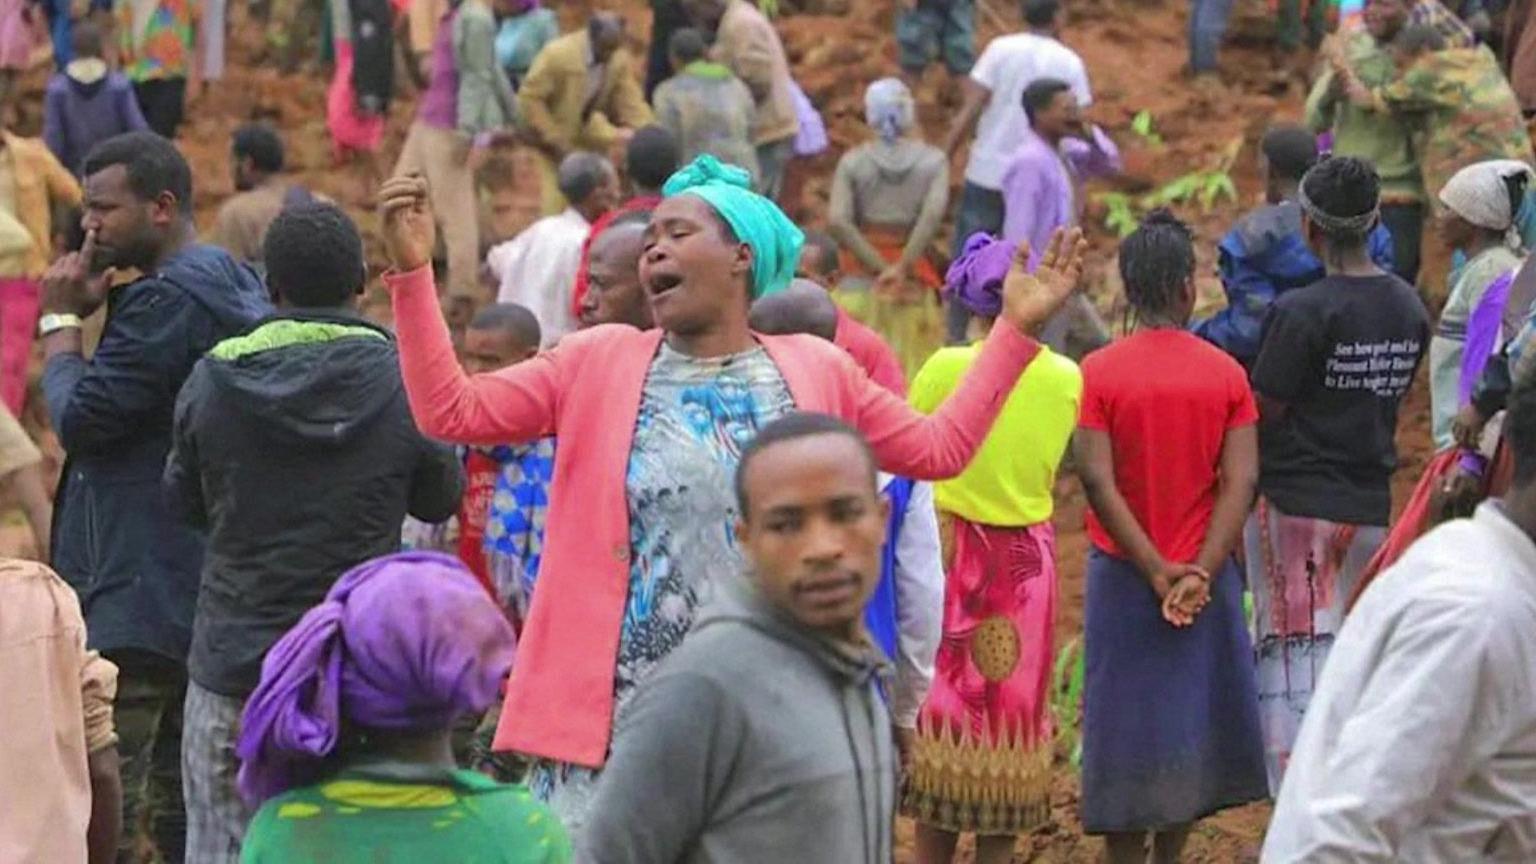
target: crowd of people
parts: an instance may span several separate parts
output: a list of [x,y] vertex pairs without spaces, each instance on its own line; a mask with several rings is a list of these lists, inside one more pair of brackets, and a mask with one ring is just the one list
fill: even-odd
[[[1174,212],[1153,209],[1117,245],[1118,297],[1086,295],[1085,182],[1122,170],[1112,131],[1089,122],[1091,69],[1063,39],[1061,0],[1023,0],[1021,29],[975,50],[975,4],[916,0],[897,10],[898,68],[864,89],[868,139],[837,160],[823,230],[786,213],[806,156],[828,145],[771,18],[749,0],[656,0],[646,72],[629,53],[630,21],[600,10],[569,31],[537,0],[331,0],[327,118],[334,155],[371,179],[386,270],[374,280],[357,223],[289,171],[282,136],[259,122],[238,127],[228,150],[235,193],[200,231],[189,164],[174,142],[188,94],[223,72],[225,3],[125,0],[114,10],[45,7],[57,70],[47,84],[41,140],[16,134],[14,87],[0,109],[0,493],[26,516],[41,561],[0,560],[0,684],[25,698],[0,700],[0,862],[388,862],[893,862],[896,816],[913,820],[918,864],[950,862],[969,833],[979,864],[1010,862],[1021,837],[1049,829],[1062,723],[1081,728],[1079,821],[1112,863],[1176,862],[1200,819],[1250,802],[1275,801],[1263,862],[1536,860],[1536,786],[1525,763],[1536,738],[1536,265],[1536,205],[1522,4],[1505,9],[1501,55],[1491,13],[1422,0],[1372,0],[1325,41],[1301,122],[1271,122],[1255,146],[1265,198],[1213,247],[1226,305],[1202,315],[1199,238]],[[1059,706],[1057,504],[1068,474],[1087,494],[1082,705]],[[528,152],[542,216],[513,237],[486,237],[480,215],[490,163]],[[1423,369],[1436,457],[1394,520],[1399,412]],[[415,119],[387,180],[379,160],[399,50],[420,90]],[[41,453],[20,424],[34,349],[47,421],[66,455],[53,503]],[[1214,69],[1228,3],[1198,0],[1190,11],[1191,72]],[[938,62],[955,112],[940,144],[925,140],[913,89]],[[1320,4],[1282,3],[1282,46],[1322,36]],[[275,33],[303,38],[303,10],[270,9]],[[386,315],[364,308],[375,282],[389,297]],[[970,141],[963,177],[949,162]]]

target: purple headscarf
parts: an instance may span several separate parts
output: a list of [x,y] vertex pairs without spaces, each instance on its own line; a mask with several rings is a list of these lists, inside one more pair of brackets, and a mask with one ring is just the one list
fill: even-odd
[[967,239],[960,256],[952,262],[947,272],[943,292],[946,297],[953,298],[975,315],[991,318],[1000,315],[1002,304],[1002,286],[1011,266],[1018,243],[1005,241],[984,232],[976,232]]
[[252,806],[313,778],[311,774],[336,748],[343,719],[364,727],[393,730],[446,729],[458,716],[484,710],[495,700],[514,660],[515,636],[505,617],[458,559],[438,553],[411,552],[376,558],[344,574],[321,602],[275,644],[263,661],[261,681],[245,706],[237,753],[242,763],[237,780],[241,796]]

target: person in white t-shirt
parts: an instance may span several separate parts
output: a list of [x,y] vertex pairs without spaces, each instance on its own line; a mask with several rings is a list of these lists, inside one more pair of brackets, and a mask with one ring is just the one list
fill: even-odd
[[563,212],[537,221],[513,239],[490,249],[485,262],[499,285],[497,302],[515,303],[533,312],[541,327],[543,347],[550,348],[563,336],[577,329],[578,323],[571,310],[573,285],[580,266],[582,249],[594,221],[617,203],[618,179],[612,164],[601,155],[580,151],[567,155],[557,170],[558,188],[569,205]]
[[[1062,16],[1060,0],[1022,0],[1022,11],[1026,28],[1020,33],[997,37],[989,43],[964,82],[965,101],[944,142],[945,153],[952,155],[974,124],[977,132],[970,153],[955,227],[953,256],[958,258],[965,240],[976,231],[1001,232],[1004,220],[1004,204],[1001,191],[1003,177],[1012,162],[1029,126],[1022,104],[1023,91],[1036,79],[1055,78],[1068,83],[1082,108],[1090,106],[1092,98],[1085,66],[1080,56],[1057,39]],[[969,315],[963,306],[950,302],[947,317],[947,335],[951,344],[964,343]]]

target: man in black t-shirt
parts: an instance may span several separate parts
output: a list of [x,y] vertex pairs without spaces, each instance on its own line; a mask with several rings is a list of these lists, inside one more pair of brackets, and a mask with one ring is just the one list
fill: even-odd
[[1429,316],[1412,287],[1373,263],[1365,241],[1379,220],[1379,177],[1367,161],[1338,157],[1323,162],[1307,173],[1297,195],[1307,244],[1326,265],[1323,280],[1280,296],[1266,320],[1251,380],[1260,405],[1260,499],[1245,533],[1249,579],[1256,601],[1258,671],[1261,709],[1272,787],[1277,789],[1317,674],[1343,618],[1344,605],[1359,574],[1384,539],[1390,512],[1390,476],[1396,465],[1394,438],[1399,404],[1411,384],[1430,337]]

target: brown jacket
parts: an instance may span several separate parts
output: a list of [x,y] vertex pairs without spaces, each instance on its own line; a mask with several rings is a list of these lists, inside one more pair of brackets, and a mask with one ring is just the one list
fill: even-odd
[[8,132],[0,132],[0,138],[11,152],[15,182],[16,218],[32,236],[34,243],[33,254],[29,256],[27,270],[29,274],[41,274],[52,260],[52,211],[55,204],[71,207],[78,206],[82,200],[81,188],[69,171],[62,166],[42,141],[16,136]]
[[640,86],[631,69],[631,58],[622,47],[609,58],[596,98],[585,115],[588,64],[592,54],[587,30],[583,29],[553,40],[539,53],[517,94],[520,117],[525,129],[540,143],[561,154],[584,148],[604,153],[616,139],[616,127],[640,128],[651,123],[653,117]]
[[715,60],[727,66],[748,86],[758,104],[753,134],[753,144],[762,145],[794,137],[800,129],[791,93],[791,75],[783,45],[771,22],[751,3],[741,0],[732,0],[720,21],[712,55]]

